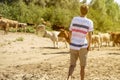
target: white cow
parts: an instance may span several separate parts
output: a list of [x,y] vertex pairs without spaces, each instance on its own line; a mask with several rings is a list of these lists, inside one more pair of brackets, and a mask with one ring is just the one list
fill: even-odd
[[101,42],[101,46],[105,45],[106,46],[110,46],[110,34],[108,33],[98,33],[100,37]]
[[66,38],[58,37],[58,34],[61,32],[55,31],[47,31],[46,29],[43,37],[47,37],[51,39],[53,43],[54,47],[55,48],[59,48],[59,46],[58,42],[60,41],[65,42],[66,47],[67,49],[67,41],[64,39]]

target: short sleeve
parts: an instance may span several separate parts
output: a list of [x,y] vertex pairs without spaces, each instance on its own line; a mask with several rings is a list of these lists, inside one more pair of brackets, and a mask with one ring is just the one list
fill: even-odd
[[72,26],[74,21],[74,18],[73,18],[70,25],[69,30],[71,31],[72,30]]
[[94,30],[93,23],[93,21],[90,21],[89,30],[88,29],[89,32]]

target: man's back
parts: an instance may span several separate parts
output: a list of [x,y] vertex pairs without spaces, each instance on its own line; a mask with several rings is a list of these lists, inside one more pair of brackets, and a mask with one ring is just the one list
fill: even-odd
[[74,17],[71,23],[69,30],[72,31],[71,42],[71,47],[72,49],[76,49],[79,50],[81,48],[86,48],[87,47],[87,43],[86,36],[89,31],[92,31],[93,27],[93,22],[89,19],[85,17],[83,17],[77,16],[79,17]]

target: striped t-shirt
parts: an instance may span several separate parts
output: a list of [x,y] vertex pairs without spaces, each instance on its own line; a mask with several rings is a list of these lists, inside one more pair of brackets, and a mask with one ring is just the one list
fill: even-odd
[[88,47],[88,43],[86,37],[87,33],[91,31],[93,31],[93,24],[92,20],[89,19],[85,17],[74,17],[72,20],[69,30],[72,31],[71,40],[70,47],[71,49],[80,50],[80,48],[87,48]]

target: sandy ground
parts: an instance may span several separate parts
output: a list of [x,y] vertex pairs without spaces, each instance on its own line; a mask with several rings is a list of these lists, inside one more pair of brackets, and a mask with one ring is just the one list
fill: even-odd
[[[65,46],[65,44],[61,42],[60,45],[61,47],[58,49],[53,48],[53,45],[52,41],[48,38],[43,38],[38,36],[34,34],[24,33],[10,33],[7,35],[3,35],[3,33],[4,32],[0,31],[0,80],[64,80],[66,79],[69,65],[69,48],[64,48]],[[99,50],[101,51],[94,50],[89,52],[87,62],[85,80],[120,80],[120,49],[117,47],[103,47]],[[79,71],[80,71],[79,66],[79,61],[76,63],[78,64],[75,69],[73,76],[73,80],[80,80]]]

